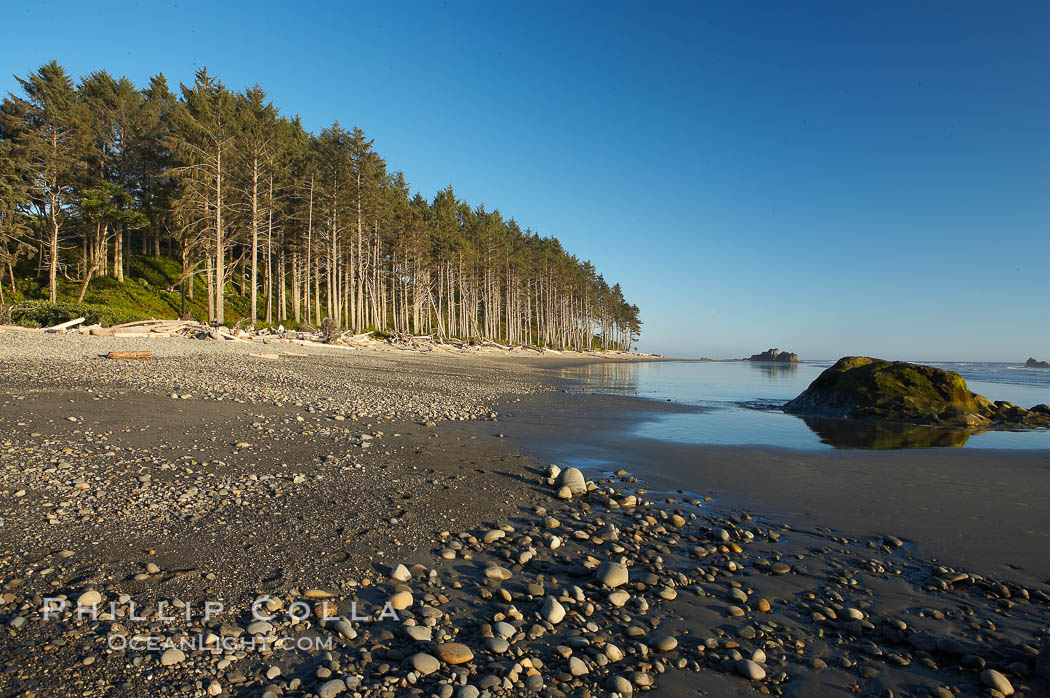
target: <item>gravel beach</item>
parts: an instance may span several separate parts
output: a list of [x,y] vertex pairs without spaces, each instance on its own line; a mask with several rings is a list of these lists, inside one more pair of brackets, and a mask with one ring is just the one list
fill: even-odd
[[[0,696],[460,696],[798,695],[950,696],[1046,695],[1050,687],[1050,589],[1046,577],[1045,503],[1037,492],[1002,505],[1021,512],[985,534],[1004,539],[1012,569],[985,554],[967,557],[965,536],[953,538],[915,513],[892,521],[845,516],[843,500],[866,469],[851,467],[821,496],[799,497],[793,512],[783,499],[813,483],[797,473],[859,463],[857,454],[830,454],[822,463],[765,452],[619,444],[623,458],[586,471],[550,465],[553,444],[578,443],[581,449],[636,417],[624,401],[561,394],[550,370],[594,357],[464,355],[243,345],[237,343],[20,334],[0,333],[0,624]],[[947,464],[929,458],[931,481],[914,476],[907,485],[951,500],[927,515],[931,522],[970,488],[937,486]],[[759,474],[775,484],[779,467],[787,474],[786,487],[757,486],[748,500],[746,480]],[[155,352],[147,361],[121,361],[100,356],[145,348]],[[1003,454],[998,475],[1023,478],[1023,464]],[[637,463],[647,452],[659,469]],[[912,453],[915,468],[930,454]]]

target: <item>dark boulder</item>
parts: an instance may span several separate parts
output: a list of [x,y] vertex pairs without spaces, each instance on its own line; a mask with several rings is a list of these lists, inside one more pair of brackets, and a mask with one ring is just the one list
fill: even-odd
[[1025,367],[1029,368],[1050,369],[1050,362],[1039,361],[1030,356],[1025,363]]
[[785,405],[784,412],[813,417],[858,419],[879,419],[916,424],[976,428],[1014,425],[1035,426],[1050,425],[1050,416],[1003,402],[995,403],[968,390],[964,379],[956,373],[925,365],[888,361],[866,357],[844,357],[827,369],[799,396]]

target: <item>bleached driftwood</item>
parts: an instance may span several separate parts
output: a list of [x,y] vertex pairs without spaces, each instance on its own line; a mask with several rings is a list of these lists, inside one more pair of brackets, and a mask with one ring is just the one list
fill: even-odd
[[45,329],[46,332],[57,332],[76,326],[86,321],[84,317],[79,318],[54,325]]
[[151,358],[152,354],[152,351],[117,351],[108,353],[108,358],[113,359],[125,359],[130,360]]

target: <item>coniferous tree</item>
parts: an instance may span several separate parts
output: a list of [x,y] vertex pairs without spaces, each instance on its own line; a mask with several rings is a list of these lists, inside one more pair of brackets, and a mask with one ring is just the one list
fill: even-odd
[[77,180],[83,174],[85,134],[82,105],[77,96],[73,81],[63,68],[53,60],[25,79],[17,78],[25,94],[24,98],[10,95],[4,105],[4,129],[13,144],[13,155],[25,182],[29,205],[34,208],[38,218],[38,260],[47,262],[49,297],[50,302],[57,301],[57,281],[60,264],[61,244],[70,217],[68,208],[73,202]]
[[188,224],[211,230],[212,248],[208,254],[210,318],[222,324],[225,320],[226,255],[228,250],[226,230],[230,192],[228,177],[231,166],[231,154],[236,136],[236,121],[235,100],[220,81],[208,75],[206,67],[198,72],[193,86],[181,85],[182,99],[172,113],[172,135],[170,143],[177,162],[171,171],[182,178],[183,194],[201,214],[196,220],[191,219]]

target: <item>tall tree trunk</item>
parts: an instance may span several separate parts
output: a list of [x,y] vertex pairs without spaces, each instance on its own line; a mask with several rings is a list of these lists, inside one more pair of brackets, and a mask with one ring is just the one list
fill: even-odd
[[216,173],[215,185],[216,191],[215,214],[215,287],[214,297],[215,313],[215,319],[221,324],[225,323],[224,308],[225,249],[223,232],[222,211],[222,162],[221,149],[216,154]]
[[251,251],[250,274],[250,290],[251,322],[254,327],[258,323],[257,303],[258,275],[258,179],[259,168],[258,157],[254,157],[252,164],[251,222]]
[[50,210],[50,221],[51,225],[50,234],[50,242],[49,246],[50,250],[49,279],[49,301],[53,303],[57,302],[57,277],[59,246],[59,227],[56,210],[57,205],[57,197],[52,197],[52,204]]

